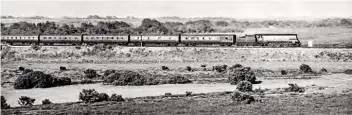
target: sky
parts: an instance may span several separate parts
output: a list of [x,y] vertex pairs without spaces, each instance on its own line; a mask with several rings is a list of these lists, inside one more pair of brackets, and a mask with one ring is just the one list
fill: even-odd
[[15,1],[3,0],[1,3],[1,15],[24,16],[38,16],[59,17],[65,16],[76,17],[85,17],[89,15],[112,16],[123,17],[130,16],[148,18],[168,16],[191,17],[219,17],[242,18],[271,18],[275,17],[294,18],[308,17],[313,18],[340,17],[352,17],[352,0],[322,0],[324,1],[314,0],[307,1],[299,0],[271,0],[267,1],[259,0],[246,0],[224,1],[178,1],[102,1],[27,1]]

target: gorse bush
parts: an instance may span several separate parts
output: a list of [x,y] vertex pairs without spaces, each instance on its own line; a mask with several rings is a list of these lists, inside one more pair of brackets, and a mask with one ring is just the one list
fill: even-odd
[[50,75],[40,71],[33,71],[35,72],[31,72],[24,74],[20,75],[15,81],[14,86],[15,89],[21,89],[38,88],[46,88],[58,86],[70,85],[71,83],[71,79],[67,77],[63,77],[59,78],[53,77]]
[[281,70],[281,75],[287,75],[287,72],[285,70]]
[[93,69],[88,69],[84,71],[85,75],[85,77],[90,79],[98,77],[98,76],[97,72]]
[[109,100],[112,101],[122,102],[126,100],[120,95],[116,95],[115,93],[113,94],[112,94]]
[[19,67],[18,70],[23,71],[26,69],[23,67]]
[[108,95],[105,93],[101,93],[101,94],[96,91],[94,90],[96,89],[83,89],[82,92],[79,93],[79,100],[80,100],[86,103],[91,103],[104,101],[108,101],[109,99]]
[[253,102],[255,102],[255,101],[254,97],[250,95],[247,93],[239,92],[235,91],[231,96],[231,99],[235,102],[240,103],[249,104]]
[[116,72],[116,70],[112,69],[107,69],[106,71],[105,69],[103,76],[106,77],[110,75],[111,74]]
[[32,106],[35,100],[35,99],[25,96],[21,96],[18,101],[18,104],[22,106]]
[[202,64],[201,67],[205,68],[207,65],[206,64]]
[[10,108],[10,105],[7,104],[5,97],[1,95],[1,109],[6,109]]
[[188,79],[184,77],[180,76],[173,76],[169,78],[167,82],[169,84],[183,84],[190,83],[192,82]]
[[323,68],[321,68],[319,72],[322,73],[328,73],[327,69]]
[[192,92],[190,91],[186,91],[186,96],[192,96]]
[[161,66],[162,70],[168,70],[170,69],[166,66],[162,66],[162,68]]
[[344,73],[347,74],[352,74],[352,69],[346,69]]
[[60,71],[66,71],[68,69],[66,67],[62,66],[59,67]]
[[43,100],[42,101],[42,105],[48,105],[53,103],[48,99],[45,99]]
[[238,90],[243,92],[252,91],[252,83],[251,83],[248,81],[242,81],[237,84],[237,88],[235,89],[239,89]]
[[169,93],[166,93],[163,95],[167,96],[171,96],[173,94]]
[[305,73],[312,73],[313,72],[310,66],[306,64],[302,64],[300,67],[300,70]]
[[225,72],[227,69],[227,65],[215,65],[217,66],[213,66],[213,71],[216,70],[214,71],[221,72]]
[[84,79],[80,81],[80,84],[90,84],[95,83],[90,79]]
[[256,83],[256,77],[253,71],[252,70],[251,72],[249,67],[243,67],[245,68],[238,69],[234,71],[231,73],[229,73],[229,77],[228,78],[229,82],[233,85],[235,85],[242,81],[248,81],[253,84],[254,83]]
[[33,72],[33,70],[31,69],[24,69],[22,73],[23,74],[30,73],[28,72]]
[[189,71],[193,71],[191,67],[190,66],[186,66],[186,70]]
[[306,90],[302,87],[300,87],[296,84],[288,84],[289,86],[289,88],[286,88],[285,91],[288,92],[300,92],[300,93],[305,91]]

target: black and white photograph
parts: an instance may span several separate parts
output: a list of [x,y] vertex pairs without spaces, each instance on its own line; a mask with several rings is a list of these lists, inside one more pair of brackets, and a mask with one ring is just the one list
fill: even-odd
[[245,115],[352,115],[352,0],[73,0],[0,0],[1,28],[1,115]]

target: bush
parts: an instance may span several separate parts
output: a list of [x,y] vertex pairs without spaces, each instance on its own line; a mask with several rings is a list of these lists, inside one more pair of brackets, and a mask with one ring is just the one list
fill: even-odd
[[192,94],[192,92],[190,91],[186,91],[186,96],[191,96]]
[[327,69],[323,68],[321,68],[319,72],[322,73],[328,73]]
[[76,44],[75,49],[79,50],[80,48],[81,50],[81,46],[77,45]]
[[169,78],[167,82],[169,84],[183,84],[190,83],[192,82],[188,79],[184,77],[180,76],[173,76]]
[[113,94],[112,94],[109,100],[112,101],[114,101],[121,102],[126,100],[120,95],[116,95],[115,93]]
[[26,69],[23,67],[19,67],[18,70],[23,71]]
[[162,68],[161,66],[162,70],[168,70],[170,69],[166,66],[162,66]]
[[300,92],[300,93],[305,91],[306,90],[302,87],[300,87],[296,84],[288,84],[289,86],[289,88],[286,88],[285,91],[288,92]]
[[37,50],[36,51],[41,49],[42,48],[38,45],[31,45],[31,49]]
[[18,104],[22,106],[32,106],[35,100],[35,99],[25,96],[21,96],[18,101]]
[[33,70],[31,69],[23,69],[25,70],[21,73],[23,74],[30,73],[28,72],[33,72]]
[[97,72],[93,69],[88,69],[84,71],[85,75],[85,77],[90,79],[98,77],[98,76]]
[[201,67],[205,68],[207,65],[206,64],[202,64]]
[[1,109],[6,109],[10,108],[10,105],[8,105],[4,96],[1,96]]
[[108,95],[105,93],[99,93],[98,95],[98,99],[96,100],[97,102],[108,101],[109,99],[109,95]]
[[305,73],[312,73],[313,72],[310,66],[306,64],[302,64],[300,67],[300,70]]
[[189,71],[193,71],[191,67],[190,66],[186,66],[186,70]]
[[66,67],[62,66],[60,66],[60,71],[66,71],[68,69]]
[[65,77],[54,77],[52,83],[54,84],[51,86],[60,86],[71,85],[72,81],[71,83],[71,78]]
[[24,74],[20,75],[15,81],[14,86],[15,89],[21,89],[38,88],[46,88],[51,87],[53,86],[52,81],[53,81],[53,77],[51,75],[43,73],[44,72],[38,71],[33,71],[35,72],[31,72]]
[[42,105],[48,105],[53,103],[48,99],[45,99],[43,100],[42,101]]
[[235,70],[237,68],[241,68],[244,67],[240,64],[236,64],[232,66]]
[[218,66],[213,66],[213,71],[216,70],[218,72],[222,72],[226,71],[227,67],[227,65],[216,65]]
[[112,69],[107,69],[109,70],[105,70],[103,76],[106,77],[110,75],[111,74],[116,72],[116,70]]
[[166,93],[163,95],[167,96],[171,96],[173,94],[169,93]]
[[352,69],[346,69],[344,73],[347,74],[352,74]]
[[285,70],[281,70],[281,75],[287,75],[287,72]]
[[58,86],[69,85],[71,84],[71,79],[67,77],[63,77],[57,78],[51,76],[51,75],[43,73],[44,72],[38,71],[33,71],[35,72],[31,72],[24,74],[20,75],[15,81],[14,86],[15,89],[21,89],[38,88],[46,88]]
[[246,93],[238,92],[236,91],[232,94],[231,99],[235,102],[247,104],[251,104],[249,103],[255,102],[255,101],[254,97]]
[[79,100],[81,100],[86,103],[92,103],[96,101],[97,97],[99,94],[96,90],[95,92],[95,89],[83,89],[82,92],[79,93]]
[[94,83],[92,80],[88,79],[84,79],[80,81],[80,84],[90,84]]
[[251,72],[249,67],[246,67],[236,70],[232,73],[230,73],[230,76],[228,78],[229,82],[233,85],[235,85],[242,81],[248,81],[253,84],[254,83],[256,83],[256,77],[253,71],[252,70]]
[[235,89],[239,89],[238,90],[243,92],[252,91],[252,83],[251,83],[247,81],[242,81],[237,84],[237,88]]

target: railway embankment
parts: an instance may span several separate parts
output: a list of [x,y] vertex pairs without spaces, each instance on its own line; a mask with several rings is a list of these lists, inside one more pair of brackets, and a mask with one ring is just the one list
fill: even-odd
[[330,49],[308,48],[234,48],[226,47],[228,48],[212,47],[130,47],[104,46],[97,45],[95,46],[45,46],[33,48],[34,47],[7,47],[2,49],[1,53],[2,63],[11,62],[49,63],[94,63],[98,64],[113,63],[147,63],[145,64],[154,63],[177,63],[181,62],[185,63],[192,62],[234,62],[352,62],[352,49]]

